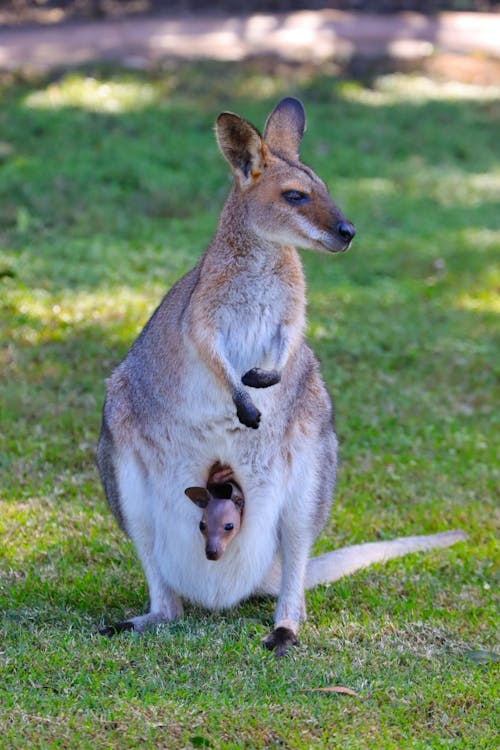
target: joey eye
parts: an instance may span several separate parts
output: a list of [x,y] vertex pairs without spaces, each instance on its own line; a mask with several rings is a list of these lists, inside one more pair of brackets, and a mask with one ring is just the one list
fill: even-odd
[[225,531],[229,532],[233,530],[234,528],[234,524],[232,523],[226,523],[224,527]]
[[200,521],[199,526],[200,531],[203,532],[206,530],[206,523],[204,521]]
[[294,190],[287,190],[282,193],[282,197],[291,205],[299,205],[307,203],[310,201],[310,196],[302,191]]

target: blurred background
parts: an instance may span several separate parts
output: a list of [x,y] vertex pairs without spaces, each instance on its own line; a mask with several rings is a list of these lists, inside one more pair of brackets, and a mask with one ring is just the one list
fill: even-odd
[[293,10],[331,8],[348,11],[367,11],[375,13],[388,13],[406,11],[414,11],[422,13],[435,13],[441,11],[474,11],[483,12],[494,11],[499,4],[493,0],[331,0],[327,2],[320,0],[242,0],[238,2],[231,0],[217,0],[213,3],[209,0],[2,0],[0,6],[3,12],[11,14],[12,21],[21,17],[43,21],[74,17],[94,17],[153,12],[281,12]]
[[[207,2],[203,0],[51,0],[3,0],[0,4],[0,68],[15,69],[32,67],[38,70],[112,59],[133,67],[146,67],[173,58],[239,60],[265,56],[298,62],[335,62],[358,76],[379,63],[406,71],[429,66],[434,72],[446,74],[446,67],[455,64],[449,75],[457,78],[478,76],[498,80],[500,21],[498,3],[487,0],[347,0],[327,3],[314,0],[252,0]],[[455,60],[444,59],[443,55],[458,55]]]

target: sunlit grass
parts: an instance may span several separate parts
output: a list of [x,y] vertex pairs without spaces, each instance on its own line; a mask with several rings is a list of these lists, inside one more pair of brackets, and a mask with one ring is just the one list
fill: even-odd
[[100,112],[110,114],[119,114],[125,112],[138,110],[150,106],[159,100],[159,93],[153,84],[146,81],[126,80],[100,80],[92,77],[73,74],[66,76],[57,82],[50,83],[46,88],[30,93],[25,99],[26,106],[31,108],[52,109],[59,109],[63,107],[76,107],[93,112]]
[[[137,111],[151,106],[164,104],[186,84],[184,76],[173,70],[163,76],[148,80],[144,77],[137,79],[130,75],[95,76],[76,73],[68,74],[42,88],[31,92],[25,97],[24,102],[27,107],[37,109],[55,109],[74,107],[93,112],[116,114]],[[338,88],[339,95],[346,100],[370,106],[383,106],[405,102],[413,104],[435,101],[492,101],[500,99],[500,86],[472,84],[437,80],[421,75],[406,75],[395,73],[376,77],[369,88],[355,81],[342,82]],[[290,80],[295,87],[306,87],[317,78],[317,67],[293,68],[277,65],[277,71],[273,74],[250,69],[246,75],[239,75],[235,69],[235,79],[230,83],[237,92],[239,97],[269,98],[279,96]],[[194,85],[200,79],[196,75]]]
[[[481,312],[487,312],[500,313],[500,262],[485,269],[482,275],[473,286],[458,297],[457,306],[460,309]],[[500,249],[500,236],[496,246]]]
[[451,81],[442,81],[421,75],[407,75],[399,73],[378,76],[370,88],[365,87],[355,82],[348,82],[342,85],[340,90],[342,95],[345,99],[369,106],[384,106],[406,102],[414,104],[429,101],[491,101],[500,99],[500,86],[494,85],[481,85]]
[[69,337],[74,334],[75,327],[101,325],[118,322],[126,337],[134,333],[130,327],[133,320],[137,326],[152,313],[154,301],[158,301],[164,290],[158,285],[153,285],[148,288],[132,289],[125,287],[109,287],[90,292],[84,291],[53,294],[46,290],[25,290],[7,295],[11,313],[28,321],[25,325],[19,325],[12,333],[14,341],[35,345],[50,340],[56,332],[60,335],[64,330]]
[[423,166],[420,158],[416,157],[408,166],[407,191],[414,191],[420,195],[426,195],[427,198],[436,200],[442,206],[456,206],[461,205],[469,207],[489,201],[500,203],[500,175],[499,171],[493,172],[476,174],[472,173],[464,174],[462,170],[441,167]]

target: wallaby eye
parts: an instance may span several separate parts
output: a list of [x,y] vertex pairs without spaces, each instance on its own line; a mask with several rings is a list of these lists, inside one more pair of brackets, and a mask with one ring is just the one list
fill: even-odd
[[200,521],[199,526],[200,531],[203,532],[206,530],[206,523],[204,521]]
[[226,523],[224,527],[225,531],[229,532],[233,530],[234,528],[234,524],[232,523]]
[[306,203],[310,201],[310,196],[303,192],[296,190],[287,190],[282,193],[282,196],[286,201],[292,205],[300,205]]

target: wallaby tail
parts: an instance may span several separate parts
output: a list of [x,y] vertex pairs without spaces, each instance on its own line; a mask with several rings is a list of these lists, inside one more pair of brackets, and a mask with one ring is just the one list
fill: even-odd
[[[312,588],[316,585],[330,583],[366,567],[378,562],[383,562],[418,551],[425,551],[450,546],[467,538],[466,533],[460,529],[430,535],[403,537],[388,541],[365,543],[342,548],[310,559],[307,567],[305,584],[307,589]],[[280,565],[276,562],[265,583],[265,593],[275,595],[279,594],[280,584]]]

